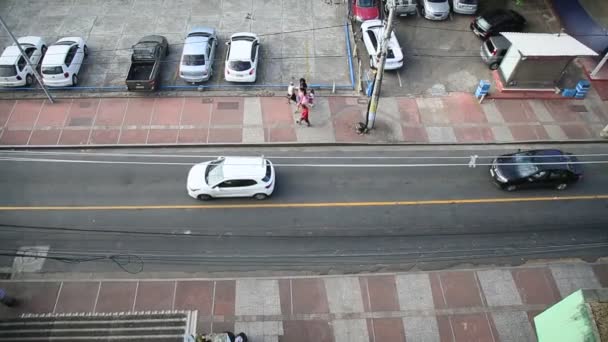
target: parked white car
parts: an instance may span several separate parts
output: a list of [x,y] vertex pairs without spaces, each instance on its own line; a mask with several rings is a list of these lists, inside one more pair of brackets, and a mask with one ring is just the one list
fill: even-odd
[[180,64],[179,74],[182,79],[187,82],[194,83],[206,81],[210,79],[213,74],[213,66],[217,42],[217,38],[215,29],[207,27],[195,27],[190,31],[186,37]]
[[253,197],[260,200],[265,199],[273,193],[275,185],[275,171],[272,163],[268,160],[262,157],[219,157],[218,159],[208,162],[204,162],[193,166],[189,172],[187,180],[187,189],[189,196],[201,200],[207,200],[218,197]]
[[[369,20],[362,23],[361,30],[364,44],[368,53],[370,60],[370,67],[374,68],[378,67],[379,60],[378,60],[380,45],[384,35],[385,26],[381,20]],[[388,44],[387,56],[385,66],[385,70],[394,70],[402,67],[404,58],[402,50],[394,32],[392,31],[390,37]]]
[[226,42],[228,49],[226,56],[225,69],[225,80],[229,82],[256,82],[256,73],[259,57],[259,40],[256,34],[247,32],[240,32],[232,35],[229,42]]
[[78,83],[78,74],[84,60],[88,54],[88,49],[83,38],[79,37],[67,37],[59,40],[49,47],[47,52],[43,59],[41,70],[44,84],[48,86],[55,87],[76,86]]
[[[34,83],[34,72],[21,55],[17,45],[13,44],[5,49],[0,57],[0,86],[5,87],[14,87],[29,86]],[[37,67],[46,51],[47,47],[44,40],[41,37],[29,36],[18,38],[19,44],[29,58],[32,65]]]

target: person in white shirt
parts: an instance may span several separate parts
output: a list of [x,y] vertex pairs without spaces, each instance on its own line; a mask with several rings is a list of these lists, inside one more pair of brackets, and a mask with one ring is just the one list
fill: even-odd
[[291,101],[296,102],[297,102],[295,91],[294,83],[292,82],[291,81],[287,89],[287,94],[288,104],[291,104]]

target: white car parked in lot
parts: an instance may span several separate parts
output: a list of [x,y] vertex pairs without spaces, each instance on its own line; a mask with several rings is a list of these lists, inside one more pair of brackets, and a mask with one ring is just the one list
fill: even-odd
[[192,83],[201,82],[209,80],[213,73],[213,66],[217,41],[215,29],[207,27],[194,27],[188,34],[186,38],[181,59],[179,76],[185,81]]
[[[12,87],[29,86],[33,84],[35,78],[33,70],[22,56],[17,45],[13,44],[5,49],[0,58],[0,86],[7,87]],[[47,49],[45,42],[41,37],[29,36],[18,38],[19,44],[29,58],[32,65],[36,67],[40,62]]]
[[[380,44],[383,38],[385,26],[381,20],[369,20],[362,23],[361,30],[364,44],[370,57],[370,67],[377,68],[379,61],[378,59]],[[398,41],[393,30],[390,36],[385,66],[385,70],[393,70],[401,68],[403,65],[404,56]]]
[[259,57],[259,42],[258,37],[254,33],[240,32],[232,35],[229,42],[226,42],[228,49],[226,56],[225,71],[225,80],[231,82],[256,82],[256,73]]
[[217,197],[253,197],[260,200],[265,199],[273,193],[275,185],[275,172],[272,163],[268,160],[262,157],[219,157],[218,159],[208,162],[204,162],[193,166],[189,172],[187,180],[187,189],[189,196],[201,200],[207,200]]
[[41,68],[44,84],[48,86],[59,87],[70,86],[74,86],[78,84],[78,74],[85,58],[88,54],[88,49],[83,38],[77,37],[67,37],[59,40],[48,48],[47,52],[43,59]]

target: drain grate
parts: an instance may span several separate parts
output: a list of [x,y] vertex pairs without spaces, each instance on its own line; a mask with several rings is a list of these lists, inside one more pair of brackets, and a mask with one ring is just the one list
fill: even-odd
[[238,110],[239,108],[239,102],[218,102],[217,107],[218,110]]
[[68,124],[68,126],[90,126],[92,123],[92,118],[84,117],[74,117],[76,118],[71,118]]
[[569,106],[571,111],[579,113],[588,112],[588,111],[585,105],[571,105]]

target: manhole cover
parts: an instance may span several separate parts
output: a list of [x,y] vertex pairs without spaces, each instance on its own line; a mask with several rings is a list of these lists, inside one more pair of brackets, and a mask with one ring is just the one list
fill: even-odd
[[571,111],[580,113],[582,112],[586,112],[588,111],[585,105],[570,105],[570,107]]
[[92,122],[92,120],[91,118],[83,117],[76,117],[70,119],[68,126],[90,126]]
[[239,109],[239,102],[218,102],[217,109],[220,110],[235,110]]

